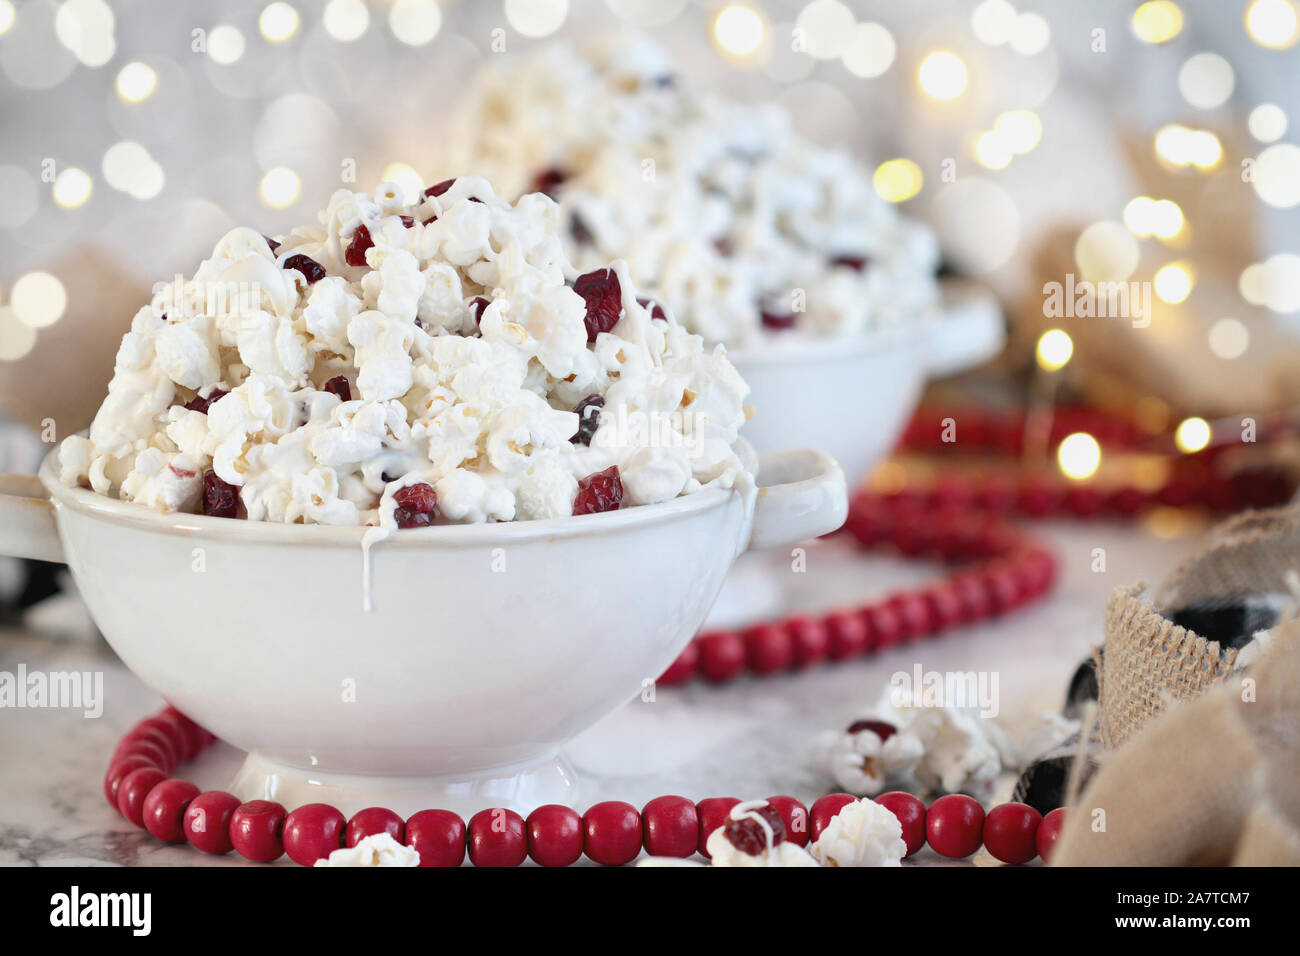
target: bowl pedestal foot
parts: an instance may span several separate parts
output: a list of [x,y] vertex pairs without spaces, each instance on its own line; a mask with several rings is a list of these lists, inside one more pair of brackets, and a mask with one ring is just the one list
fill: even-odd
[[490,769],[473,774],[427,775],[392,775],[326,772],[275,762],[255,751],[249,754],[228,789],[243,801],[262,799],[279,802],[290,810],[308,803],[327,803],[349,817],[361,809],[374,806],[387,807],[405,818],[423,809],[453,810],[465,820],[486,807],[507,807],[525,816],[539,805],[554,803],[575,806],[578,788],[575,774],[565,758],[554,754],[524,765]]

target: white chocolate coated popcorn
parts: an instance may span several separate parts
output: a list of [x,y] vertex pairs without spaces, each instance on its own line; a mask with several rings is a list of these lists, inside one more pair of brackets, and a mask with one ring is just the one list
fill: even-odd
[[354,847],[337,849],[331,852],[327,858],[319,859],[315,862],[314,867],[419,867],[420,856],[413,847],[401,845],[387,832],[367,836],[358,841]]
[[[85,437],[69,437],[60,448],[61,480],[163,511],[197,511],[207,472],[236,488],[249,520],[396,528],[394,492],[420,482],[434,487],[440,521],[471,522],[543,519],[571,515],[580,479],[616,465],[624,483],[623,507],[659,502],[709,486],[731,487],[747,473],[733,449],[745,417],[746,385],[724,355],[668,318],[655,318],[639,303],[625,263],[611,265],[620,293],[612,301],[615,325],[588,342],[587,302],[572,286],[578,275],[563,254],[560,211],[550,198],[536,193],[505,203],[482,178],[461,177],[437,193],[405,205],[394,186],[383,184],[374,196],[338,190],[315,225],[295,229],[277,244],[244,227],[224,235],[191,279],[160,287],[122,340],[107,397]],[[572,442],[579,423],[573,408],[592,394],[603,398],[600,423],[588,446]],[[325,386],[342,376],[347,394]]]
[[749,346],[783,335],[764,326],[763,313],[781,317],[806,336],[842,336],[926,318],[937,303],[938,244],[927,226],[904,217],[874,192],[870,172],[846,153],[818,147],[793,132],[788,115],[770,104],[744,104],[694,90],[661,50],[642,39],[621,38],[583,51],[559,43],[520,61],[487,69],[465,104],[456,136],[448,137],[451,166],[484,170],[508,196],[528,191],[543,177],[553,175],[574,262],[586,270],[621,256],[644,291],[670,305],[683,325],[712,342]]
[[901,825],[893,812],[869,799],[863,799],[845,805],[828,823],[810,849],[812,856],[823,865],[838,867],[880,867],[899,866],[906,853],[906,845],[902,837]]

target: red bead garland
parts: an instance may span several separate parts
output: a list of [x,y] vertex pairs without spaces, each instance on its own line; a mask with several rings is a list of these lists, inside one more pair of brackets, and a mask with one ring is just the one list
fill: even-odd
[[[633,804],[610,800],[593,805],[584,815],[562,805],[545,805],[524,818],[508,808],[486,808],[465,822],[453,811],[425,809],[405,820],[386,807],[363,808],[349,820],[331,806],[315,802],[288,812],[281,804],[260,799],[242,803],[234,795],[221,791],[200,792],[192,783],[169,777],[153,760],[167,761],[172,752],[190,759],[216,739],[170,708],[161,713],[173,724],[170,749],[142,746],[152,735],[138,733],[144,722],[127,735],[115,752],[105,776],[105,794],[114,790],[121,814],[164,842],[187,842],[205,853],[224,854],[233,850],[252,862],[271,862],[286,854],[295,862],[309,867],[342,846],[351,847],[367,836],[384,832],[418,852],[421,866],[460,866],[467,855],[476,867],[515,867],[529,858],[542,866],[568,866],[584,855],[602,865],[625,865],[644,850],[651,855],[685,858],[698,852],[707,858],[706,840],[740,801],[733,797],[708,798],[695,803],[679,795],[652,798],[639,813]],[[972,797],[956,794],[940,797],[928,808],[912,794],[891,791],[875,799],[898,817],[909,857],[927,842],[941,855],[957,858],[971,855],[983,845],[995,858],[1010,863],[1027,863],[1037,854],[1048,860],[1065,816],[1063,807],[1043,817],[1025,804],[1003,804],[987,813]],[[787,840],[801,847],[815,841],[842,807],[860,800],[849,793],[823,795],[809,808],[793,797],[780,795],[767,798],[785,822]]]

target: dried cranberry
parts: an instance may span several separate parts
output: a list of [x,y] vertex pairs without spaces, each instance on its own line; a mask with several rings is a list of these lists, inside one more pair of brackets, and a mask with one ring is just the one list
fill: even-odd
[[725,257],[731,256],[734,250],[733,243],[726,237],[714,240],[714,247],[718,254]]
[[345,376],[340,375],[333,378],[326,382],[323,388],[324,391],[337,395],[343,403],[351,400],[350,384]]
[[278,249],[281,244],[277,241],[266,236],[263,237],[273,255]]
[[654,300],[642,298],[638,298],[638,303],[644,308],[650,309],[651,319],[667,319],[666,313],[660,304]]
[[576,212],[572,214],[570,222],[570,232],[573,239],[578,245],[590,245],[594,243],[594,235],[581,217]]
[[438,197],[444,194],[456,181],[455,177],[440,182],[425,189],[423,193],[424,197]]
[[211,405],[229,393],[225,390],[217,389],[213,389],[206,398],[196,395],[188,402],[183,406],[187,409],[207,414]]
[[415,221],[412,216],[402,215],[399,218],[405,228],[409,229],[414,227]]
[[589,343],[594,341],[600,332],[609,332],[619,321],[621,310],[621,286],[616,273],[612,269],[606,268],[577,277],[573,287],[575,292],[582,296],[586,303],[585,321]]
[[784,330],[793,328],[795,324],[795,317],[793,313],[778,310],[766,304],[760,307],[762,323],[764,327],[775,330]]
[[651,85],[656,88],[665,89],[670,89],[676,86],[677,78],[675,74],[669,73],[656,75],[651,81]]
[[237,518],[240,500],[237,487],[226,482],[213,471],[209,471],[204,475],[203,488],[203,515],[228,518]]
[[563,170],[557,167],[549,167],[538,173],[534,179],[531,188],[532,192],[542,193],[553,198],[555,190],[566,181],[567,175]]
[[573,508],[573,515],[580,515],[604,512],[619,509],[623,494],[623,489],[620,473],[616,465],[605,470],[585,477],[578,481],[578,489]]
[[836,256],[831,259],[831,266],[843,266],[860,272],[865,268],[869,261],[866,257],[861,255],[846,254]]
[[882,742],[894,734],[898,728],[884,721],[867,719],[856,721],[849,726],[848,733],[853,734],[868,730],[874,732]]
[[293,269],[302,273],[308,284],[313,284],[326,276],[326,270],[317,262],[304,254],[295,254],[286,259],[282,267],[287,270]]
[[579,417],[579,424],[575,435],[570,439],[571,443],[589,446],[592,437],[599,426],[601,417],[600,409],[604,407],[604,398],[599,394],[591,394],[585,398],[575,407],[574,411]]
[[424,527],[432,524],[437,501],[435,491],[431,485],[421,482],[398,489],[393,496],[396,507],[394,514],[398,528]]
[[488,299],[480,296],[471,300],[470,304],[470,308],[474,315],[476,323],[481,323],[483,313],[490,303]]
[[[725,835],[729,842],[740,851],[752,856],[758,856],[768,849],[767,833],[762,824],[747,814],[738,819],[729,818],[724,828]],[[771,829],[773,847],[786,839],[786,828],[782,817],[778,809],[769,804],[750,811],[763,819]]]
[[374,243],[368,228],[363,222],[357,226],[354,232],[350,243],[345,253],[345,260],[349,266],[367,266],[365,252],[373,247]]

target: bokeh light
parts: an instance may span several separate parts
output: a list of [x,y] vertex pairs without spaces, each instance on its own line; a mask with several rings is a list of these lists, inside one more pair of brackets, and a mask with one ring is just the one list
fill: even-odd
[[56,204],[66,209],[75,209],[85,204],[91,197],[93,190],[93,183],[90,176],[84,171],[75,167],[69,167],[58,173],[52,186],[52,194]]
[[9,305],[0,306],[0,361],[16,361],[26,356],[35,345],[37,337],[36,329],[19,320]]
[[893,63],[896,55],[896,43],[891,33],[879,23],[864,22],[856,25],[842,54],[842,61],[850,73],[863,78],[873,78],[884,74]]
[[1076,242],[1074,252],[1075,262],[1083,279],[1093,282],[1125,281],[1135,272],[1140,260],[1140,249],[1136,239],[1123,224],[1112,221],[1102,221],[1092,224],[1082,231]]
[[1207,130],[1196,130],[1177,123],[1171,123],[1161,127],[1154,138],[1154,147],[1157,157],[1171,165],[1179,167],[1193,165],[1204,170],[1214,169],[1221,162],[1223,154],[1221,143],[1215,134]]
[[1300,204],[1300,147],[1287,143],[1270,145],[1258,155],[1254,164],[1253,186],[1256,193],[1264,203],[1279,208],[1290,208]]
[[1058,447],[1057,454],[1058,465],[1062,473],[1068,478],[1079,481],[1085,480],[1093,476],[1100,466],[1102,453],[1099,443],[1093,436],[1085,432],[1076,432],[1065,437]]
[[1186,300],[1192,291],[1194,284],[1193,273],[1189,266],[1183,263],[1169,263],[1158,270],[1154,277],[1154,289],[1158,297],[1163,301],[1170,304],[1178,304]]
[[1178,35],[1183,27],[1183,14],[1178,5],[1170,0],[1150,0],[1141,5],[1134,11],[1131,22],[1135,35],[1144,42],[1152,44],[1165,43]]
[[1018,15],[1012,26],[1009,40],[1011,48],[1022,55],[1029,56],[1035,55],[1046,49],[1050,42],[1051,33],[1048,21],[1038,13],[1026,12]]
[[363,0],[330,0],[323,12],[322,22],[326,31],[332,38],[341,42],[351,42],[360,38],[369,27],[370,15],[367,7]]
[[751,7],[741,4],[733,4],[720,11],[713,24],[713,35],[719,47],[727,53],[737,56],[747,56],[759,49],[763,42],[765,27],[762,17]]
[[817,59],[828,60],[840,57],[845,51],[854,31],[856,19],[852,11],[840,0],[813,0],[801,10],[795,22],[795,29],[803,42],[805,52]]
[[1017,12],[1008,0],[984,0],[973,9],[971,20],[971,28],[977,39],[990,46],[999,46],[1009,42],[1017,19]]
[[1212,109],[1223,105],[1230,97],[1235,85],[1235,74],[1231,65],[1224,57],[1212,52],[1203,52],[1194,55],[1186,60],[1179,72],[1178,86],[1185,100],[1193,106],[1204,109]]
[[23,275],[15,281],[10,294],[10,305],[16,318],[33,329],[44,328],[53,325],[65,314],[67,303],[67,294],[62,282],[52,274],[42,271],[33,271]]
[[1063,329],[1052,329],[1043,333],[1038,340],[1036,348],[1036,359],[1039,366],[1048,371],[1056,371],[1063,367],[1070,361],[1074,350],[1072,339]]
[[1245,268],[1240,275],[1238,286],[1242,297],[1251,304],[1263,306],[1276,313],[1285,314],[1300,311],[1300,256],[1292,253],[1277,254],[1262,262],[1253,264]]
[[392,162],[384,169],[381,175],[381,180],[396,185],[402,192],[405,203],[413,203],[420,195],[424,186],[424,180],[415,168],[405,162]]
[[1032,151],[1040,142],[1042,134],[1042,123],[1036,114],[1030,110],[1021,109],[1004,112],[995,119],[993,130],[1014,154],[1021,155]]
[[896,158],[880,163],[873,176],[873,184],[877,194],[887,201],[897,203],[906,201],[916,196],[923,186],[923,175],[918,165],[910,159]]
[[1283,49],[1294,45],[1300,32],[1300,14],[1292,0],[1254,0],[1245,11],[1245,24],[1247,32],[1256,43],[1270,49]]
[[300,25],[300,18],[296,9],[282,0],[277,0],[263,8],[258,20],[259,31],[268,42],[279,43],[287,41],[297,33]]
[[1288,126],[1288,120],[1285,111],[1278,105],[1271,103],[1266,103],[1256,106],[1250,113],[1248,119],[1248,127],[1252,136],[1261,142],[1270,143],[1279,139],[1286,133]]
[[116,79],[116,88],[119,96],[125,101],[131,103],[138,103],[150,97],[157,87],[157,74],[149,65],[138,61],[132,61],[121,68]]
[[215,62],[222,65],[229,65],[239,60],[244,54],[246,47],[246,42],[242,33],[235,27],[228,25],[218,25],[211,30],[208,37],[208,55]]
[[1244,323],[1234,317],[1225,317],[1217,320],[1212,324],[1208,334],[1208,342],[1210,349],[1217,357],[1227,360],[1239,358],[1248,350],[1250,338],[1249,331]]
[[1013,152],[1003,137],[995,131],[988,131],[979,135],[975,143],[975,155],[980,164],[989,169],[995,170],[1002,169],[1009,165],[1013,158]]
[[433,0],[396,0],[389,12],[389,28],[398,40],[410,46],[423,46],[432,41],[441,30],[442,20],[441,7]]
[[260,195],[263,202],[269,207],[278,209],[287,207],[296,202],[301,193],[301,180],[294,171],[286,167],[278,167],[268,171],[261,180]]
[[963,61],[955,54],[945,51],[936,51],[925,57],[918,70],[918,76],[921,87],[927,94],[936,99],[949,100],[957,98],[964,92],[967,82],[967,70]]
[[554,33],[563,23],[568,13],[568,0],[505,0],[504,9],[506,18],[511,27],[521,34],[533,38],[541,38]]
[[1209,445],[1212,438],[1212,428],[1205,419],[1198,417],[1190,417],[1180,422],[1176,430],[1174,439],[1177,448],[1186,455],[1200,451]]
[[16,16],[16,12],[11,0],[0,0],[0,35],[7,33],[14,23]]

